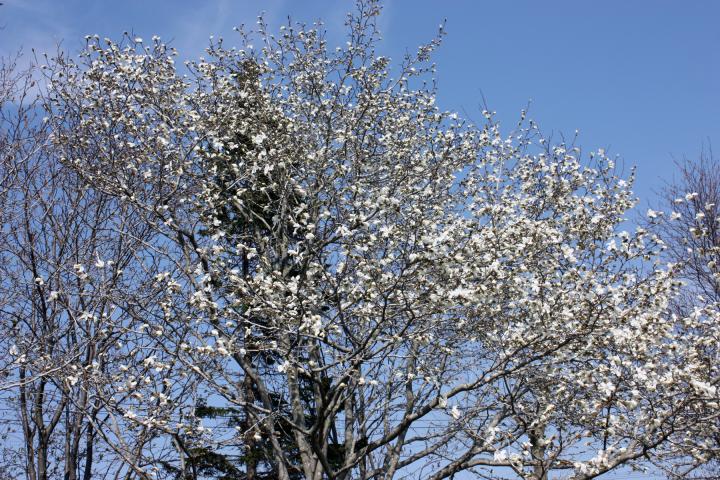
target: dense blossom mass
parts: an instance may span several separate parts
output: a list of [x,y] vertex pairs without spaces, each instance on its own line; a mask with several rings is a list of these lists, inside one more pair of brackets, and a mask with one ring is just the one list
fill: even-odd
[[431,55],[445,33],[396,64],[377,52],[376,2],[362,2],[348,20],[348,44],[329,48],[321,26],[287,25],[273,36],[261,19],[255,35],[239,29],[239,49],[214,41],[203,59],[179,65],[178,54],[160,39],[125,38],[118,43],[90,35],[78,61],[62,55],[44,68],[48,86],[36,150],[20,155],[3,149],[3,247],[2,311],[6,401],[19,413],[28,461],[21,469],[32,479],[55,478],[51,468],[64,469],[65,478],[92,478],[100,469],[119,478],[334,479],[449,478],[461,471],[482,478],[589,479],[621,467],[684,475],[715,457],[718,447],[718,305],[707,298],[682,311],[671,307],[681,287],[682,260],[663,262],[664,242],[651,226],[668,217],[648,211],[650,226],[633,227],[626,217],[636,203],[630,179],[619,178],[615,161],[601,150],[585,156],[574,143],[551,143],[529,119],[505,136],[491,111],[478,126],[436,107]]

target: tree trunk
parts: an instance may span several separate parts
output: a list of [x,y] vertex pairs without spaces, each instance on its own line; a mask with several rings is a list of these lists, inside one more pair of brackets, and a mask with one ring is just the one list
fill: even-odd
[[533,470],[533,480],[548,480],[548,474],[545,462],[545,453],[546,449],[544,436],[545,426],[538,426],[530,431],[528,434],[531,446],[531,455],[534,463]]

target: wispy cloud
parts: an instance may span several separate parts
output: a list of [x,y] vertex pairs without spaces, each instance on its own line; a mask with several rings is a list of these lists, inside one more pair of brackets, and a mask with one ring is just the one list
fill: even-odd
[[6,0],[0,10],[0,24],[3,28],[0,32],[0,55],[10,56],[22,50],[27,60],[33,50],[38,53],[54,53],[59,45],[72,34],[66,14],[57,2],[46,0],[27,1],[13,0]]

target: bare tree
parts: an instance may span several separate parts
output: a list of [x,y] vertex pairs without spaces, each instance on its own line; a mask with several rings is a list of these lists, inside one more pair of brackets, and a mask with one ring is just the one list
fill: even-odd
[[[131,476],[132,468],[140,471],[147,444],[158,437],[158,429],[147,426],[132,435],[122,422],[129,398],[145,385],[125,389],[122,394],[115,384],[108,388],[109,371],[117,371],[123,365],[132,364],[134,352],[144,344],[135,340],[148,312],[157,311],[153,258],[145,249],[150,227],[128,207],[113,197],[93,189],[72,169],[64,166],[50,140],[52,133],[37,115],[43,112],[37,92],[30,92],[34,82],[32,71],[13,74],[9,66],[1,77],[4,95],[2,143],[2,229],[0,239],[0,311],[5,352],[3,359],[5,421],[19,430],[21,465],[17,465],[29,480],[96,478],[99,471],[114,469]],[[139,375],[154,367],[146,363],[132,368]]]
[[686,159],[677,163],[677,178],[665,187],[662,193],[667,217],[662,224],[662,230],[668,246],[667,255],[673,260],[684,264],[683,275],[688,284],[688,294],[701,295],[709,301],[720,302],[720,224],[718,217],[720,210],[720,162],[713,156],[712,148],[708,147],[694,160]]
[[[32,69],[20,71],[17,66],[18,57],[3,58],[0,65],[0,234],[3,240],[8,233],[16,212],[12,207],[15,200],[13,196],[14,190],[23,182],[19,169],[37,153],[47,138],[43,129],[37,127],[36,109],[37,103],[31,91],[34,85]],[[3,356],[0,365],[0,391],[12,386],[6,383],[14,359],[9,356]],[[3,329],[1,340],[5,350],[9,351],[12,344],[11,340],[7,335],[7,329]],[[0,300],[0,308],[12,299],[12,292],[6,292]]]
[[[673,302],[674,310],[680,315],[703,309],[720,311],[720,163],[713,155],[710,144],[700,152],[696,159],[687,159],[677,162],[677,175],[661,192],[663,212],[649,212],[658,217],[654,222],[654,226],[667,244],[665,255],[668,260],[682,266],[680,276],[684,283],[683,291]],[[714,428],[702,427],[686,435],[688,458],[680,467],[672,469],[671,474],[684,478],[716,478],[718,471],[718,460],[720,456],[720,437]],[[703,362],[709,371],[716,371],[718,344],[712,332],[714,326],[710,325],[700,331],[700,337],[706,339],[703,349],[699,350],[699,361]],[[706,417],[707,423],[720,421],[717,405],[711,403],[689,411],[688,415],[696,417]]]

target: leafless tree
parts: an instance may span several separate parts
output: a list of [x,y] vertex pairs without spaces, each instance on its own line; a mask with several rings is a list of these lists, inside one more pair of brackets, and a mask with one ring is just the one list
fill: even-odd
[[[29,480],[96,478],[99,471],[116,470],[126,476],[141,465],[149,443],[158,437],[158,430],[148,426],[131,433],[122,420],[129,399],[144,385],[138,385],[121,393],[115,384],[108,385],[108,371],[119,371],[121,365],[133,365],[133,355],[144,343],[134,341],[146,320],[148,312],[157,311],[153,256],[146,251],[149,227],[136,213],[110,196],[91,188],[73,169],[65,167],[49,139],[52,133],[38,115],[43,112],[37,92],[30,91],[34,86],[33,71],[14,73],[12,65],[7,65],[0,76],[3,88],[2,134],[0,141],[2,188],[0,192],[2,227],[0,234],[0,315],[3,351],[3,416],[6,424],[14,427],[20,461],[16,465]],[[133,368],[139,376],[153,366],[140,364]]]
[[677,262],[682,262],[684,266],[683,275],[688,287],[687,294],[695,296],[700,295],[709,301],[720,302],[720,161],[713,156],[712,146],[705,147],[696,159],[685,159],[676,163],[678,176],[662,190],[665,220],[661,223],[663,235],[668,245],[667,256]]
[[[667,259],[682,266],[681,275],[685,286],[673,302],[675,311],[680,315],[699,309],[720,310],[720,161],[713,155],[712,146],[708,143],[696,158],[686,158],[676,162],[676,173],[674,178],[666,184],[661,193],[662,204],[661,211],[652,213],[659,216],[653,227],[658,231],[667,245],[665,253]],[[716,478],[720,468],[720,437],[711,429],[701,429],[687,434],[688,451],[693,453],[681,468],[672,469],[671,474],[686,478]],[[709,342],[702,351],[701,360],[709,371],[715,370],[717,365],[714,359],[718,349],[717,342]],[[710,412],[715,412],[707,420],[718,422],[720,415],[716,407],[706,406],[688,413],[688,415],[706,415]],[[701,336],[710,339],[714,337],[706,331]]]

